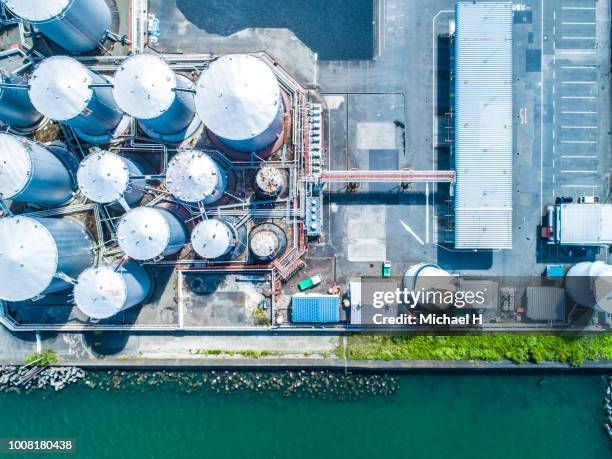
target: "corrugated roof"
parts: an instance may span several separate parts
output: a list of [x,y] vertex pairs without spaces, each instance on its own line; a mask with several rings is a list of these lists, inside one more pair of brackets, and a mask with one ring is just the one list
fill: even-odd
[[612,204],[577,204],[562,204],[560,207],[560,225],[559,240],[561,244],[607,244],[612,243]]
[[512,29],[513,15],[511,2],[469,2],[456,3],[455,136],[455,156],[456,178],[455,203],[455,247],[469,249],[512,249]]
[[565,289],[554,287],[528,287],[526,290],[526,317],[535,321],[561,321],[565,319]]
[[312,323],[324,323],[339,322],[340,318],[340,296],[330,295],[297,294],[292,296],[292,302],[291,306],[293,322]]

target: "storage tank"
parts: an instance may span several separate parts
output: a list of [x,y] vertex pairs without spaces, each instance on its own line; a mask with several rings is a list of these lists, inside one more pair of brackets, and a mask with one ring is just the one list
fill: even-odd
[[136,54],[126,59],[115,73],[113,93],[118,106],[129,115],[137,119],[141,128],[148,136],[158,140],[173,142],[179,142],[195,132],[200,123],[195,117],[195,106],[193,93],[191,89],[194,85],[187,77],[175,73],[165,61],[158,57],[150,54]]
[[92,319],[97,320],[107,319],[126,309],[140,305],[148,299],[153,289],[152,277],[144,267],[133,261],[127,261],[121,265],[116,264],[89,268],[81,273],[74,288],[74,300],[79,310]]
[[227,177],[220,165],[204,152],[196,150],[186,150],[178,153],[170,160],[166,173],[166,185],[169,191],[178,199],[189,203],[202,202],[206,204],[213,204],[222,198],[227,186]]
[[234,247],[238,239],[236,233],[232,227],[225,222],[219,219],[207,219],[199,223],[192,232],[191,243],[194,250],[199,256],[205,259],[216,259],[228,255]]
[[261,60],[253,56],[237,54],[222,56],[210,63],[197,82],[195,101],[197,112],[207,128],[210,134],[232,150],[241,153],[261,152],[275,143],[284,130],[284,105],[279,84],[275,75],[269,66]]
[[8,301],[24,301],[39,295],[62,291],[70,288],[71,284],[57,277],[58,272],[75,279],[85,269],[93,264],[93,242],[81,222],[69,217],[59,218],[33,218],[22,216],[0,218],[0,299]]
[[53,152],[42,145],[27,139],[0,132],[0,198],[23,202],[31,202],[49,206],[62,205],[72,198],[75,187],[71,176],[67,167]]
[[0,81],[2,85],[17,85],[23,87],[0,86],[0,122],[10,127],[23,130],[29,130],[38,124],[42,120],[42,115],[35,109],[30,100],[28,93],[28,82],[23,78],[14,74],[1,74]]
[[286,174],[278,168],[271,166],[263,166],[258,172],[255,177],[256,193],[260,196],[266,198],[272,198],[276,197],[286,189]]
[[287,239],[283,230],[278,225],[266,223],[259,225],[252,230],[250,236],[249,246],[252,256],[259,260],[269,262],[280,256],[285,252],[287,245]]
[[106,204],[124,200],[128,206],[134,205],[143,197],[146,180],[142,179],[130,181],[130,176],[144,176],[143,167],[134,161],[111,152],[98,149],[88,156],[80,163],[77,173],[77,179],[79,188],[85,197],[96,203]]
[[187,241],[187,231],[184,225],[177,215],[165,209],[149,207],[138,207],[128,211],[120,220],[117,230],[118,244],[128,257],[138,260],[146,260],[173,255],[180,251]]
[[448,273],[435,264],[427,263],[420,263],[410,267],[404,274],[403,283],[403,288],[410,292],[414,292],[415,296],[421,292],[423,300],[418,303],[424,306],[432,306],[439,309],[445,309],[452,305],[452,301],[443,301],[448,292],[453,293],[456,289],[455,283],[453,277]]
[[63,48],[70,52],[79,53],[94,50],[104,41],[111,24],[111,12],[105,0],[1,0],[5,5],[17,16],[35,26],[40,32]]
[[594,308],[600,311],[612,314],[612,265],[607,264],[602,261],[594,262],[581,262],[571,267],[566,276],[565,283],[565,287],[568,294],[572,300],[581,305]]
[[112,95],[111,83],[104,77],[88,69],[82,64],[74,59],[64,56],[54,56],[45,59],[37,66],[31,77],[29,94],[34,107],[45,116],[70,126],[80,138],[88,142],[96,144],[107,143],[113,138],[124,116],[117,106]]

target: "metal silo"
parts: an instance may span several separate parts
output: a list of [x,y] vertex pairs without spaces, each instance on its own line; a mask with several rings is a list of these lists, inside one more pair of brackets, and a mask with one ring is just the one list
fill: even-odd
[[77,173],[77,179],[79,188],[83,194],[92,201],[104,204],[125,200],[125,204],[130,206],[136,203],[143,197],[146,180],[142,179],[130,181],[130,176],[140,176],[144,175],[142,166],[129,159],[108,151],[98,150],[88,156],[80,163]]
[[118,225],[117,234],[119,245],[128,257],[138,260],[147,260],[172,255],[180,251],[186,243],[188,235],[186,227],[176,214],[164,209],[149,207],[139,207],[130,210],[122,217]]
[[202,202],[207,205],[219,201],[223,196],[227,186],[227,177],[220,165],[203,152],[195,150],[186,150],[178,153],[170,160],[166,173],[166,185],[168,189],[176,198],[186,202]]
[[[420,263],[410,267],[404,274],[403,283],[403,288],[410,292],[414,292],[415,295],[420,294],[424,300],[418,303],[422,305],[433,306],[439,309],[445,309],[452,305],[452,302],[443,301],[443,297],[446,292],[454,292],[456,288],[453,277],[446,271],[434,264],[430,263]],[[428,297],[424,296],[431,293]]]
[[278,168],[271,166],[263,166],[258,172],[255,177],[256,193],[265,198],[273,198],[279,195],[286,189],[287,183],[286,174]]
[[275,75],[268,65],[258,58],[248,55],[227,55],[214,60],[202,74],[197,82],[195,101],[197,111],[210,133],[232,150],[243,153],[259,152],[271,146],[283,132],[284,105],[279,84]]
[[228,255],[234,247],[238,239],[235,230],[225,222],[219,219],[208,219],[199,223],[192,232],[191,243],[194,250],[199,256],[205,259],[216,259]]
[[113,98],[109,80],[102,76],[88,69],[82,64],[74,59],[64,56],[53,56],[41,61],[31,76],[29,93],[31,101],[38,111],[50,118],[63,123],[71,127],[79,137],[88,142],[96,144],[107,143],[115,136],[123,117]]
[[152,277],[144,267],[132,261],[127,261],[120,266],[116,265],[93,267],[86,270],[81,273],[74,288],[74,300],[79,310],[92,319],[99,320],[109,318],[122,311],[142,304],[150,295],[153,289]]
[[71,284],[57,276],[65,275],[75,279],[85,269],[91,266],[93,261],[93,243],[84,226],[78,221],[69,217],[59,218],[33,218],[22,216],[0,218],[0,299],[11,301],[23,301],[39,295],[61,291],[70,288]]
[[30,100],[28,93],[28,85],[27,81],[18,75],[10,74],[1,74],[0,79],[1,83],[0,88],[0,122],[10,127],[21,129],[27,129],[35,126],[42,120],[42,115],[35,109]]
[[171,142],[179,142],[192,134],[199,125],[199,120],[195,118],[195,108],[194,97],[191,91],[193,84],[187,77],[175,73],[166,62],[156,56],[148,54],[136,54],[126,59],[115,73],[113,93],[115,100],[120,108],[129,115],[137,119],[140,126],[147,135],[155,139]]
[[73,180],[66,166],[53,152],[42,145],[21,137],[0,133],[0,199],[9,199],[20,202],[32,202],[49,206],[59,205],[65,203],[72,198],[74,189]]
[[5,5],[17,16],[35,26],[43,34],[68,51],[77,53],[89,51],[97,48],[99,44],[103,42],[111,25],[111,12],[105,0],[2,0]]
[[249,246],[252,256],[259,260],[269,262],[280,256],[285,252],[287,245],[287,239],[283,230],[278,225],[267,223],[259,225],[253,229],[250,235]]
[[594,308],[607,313],[612,314],[612,265],[607,264],[602,261],[594,262],[581,262],[571,267],[567,274],[565,281],[565,287],[568,294],[572,300],[581,305]]

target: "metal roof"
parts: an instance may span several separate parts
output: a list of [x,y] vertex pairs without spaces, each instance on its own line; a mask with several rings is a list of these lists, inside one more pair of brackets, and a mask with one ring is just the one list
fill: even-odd
[[123,159],[114,153],[106,151],[98,151],[86,157],[80,164],[77,173],[77,179],[79,188],[86,197],[91,200],[98,203],[109,203],[114,202],[122,198],[127,189],[129,181],[129,171],[127,166]]
[[2,199],[8,199],[12,198],[21,192],[27,185],[32,175],[32,160],[28,148],[16,137],[9,134],[1,133],[0,136],[0,195]]
[[513,15],[511,2],[470,2],[456,3],[455,122],[455,157],[456,179],[455,202],[455,247],[463,249],[508,249],[512,248],[512,68],[512,29]]
[[231,246],[232,236],[227,224],[217,219],[209,219],[201,222],[196,226],[192,233],[191,239],[192,247],[200,257],[207,259],[214,259],[223,256],[230,250]]
[[0,298],[9,301],[23,301],[40,294],[50,285],[57,271],[58,263],[58,249],[55,241],[49,230],[33,218],[20,216],[14,217],[0,218]]
[[526,315],[530,320],[560,321],[565,319],[565,291],[563,288],[551,287],[527,287],[526,292]]
[[2,0],[9,9],[16,15],[29,21],[43,21],[51,19],[61,14],[68,6],[72,0]]
[[115,271],[115,267],[109,266],[101,266],[87,269],[80,274],[74,287],[74,297],[77,307],[85,314],[94,319],[102,319],[110,317],[122,310],[127,298],[127,286],[121,274]]
[[300,294],[292,295],[291,308],[293,322],[312,323],[326,323],[339,322],[340,318],[340,297],[335,295]]
[[612,204],[582,204],[573,203],[559,205],[559,242],[562,244],[578,244],[583,245],[596,244],[612,244]]
[[235,54],[223,56],[210,63],[209,67],[202,73],[196,85],[195,103],[197,111],[206,126],[216,135],[231,140],[240,140],[253,138],[265,132],[275,121],[281,108],[280,88],[275,75],[268,65],[258,58],[248,55]]
[[117,104],[124,112],[138,119],[149,119],[158,117],[166,111],[172,104],[176,97],[177,80],[174,72],[167,63],[157,56],[146,54],[136,54],[125,60],[116,72],[114,79],[113,95]]
[[206,153],[195,150],[181,151],[173,157],[169,163],[166,175],[166,185],[169,191],[177,198],[187,202],[198,202],[203,200],[212,195],[221,178],[219,167]]
[[170,241],[170,228],[161,210],[150,207],[138,207],[130,210],[122,217],[118,225],[117,232],[118,242],[122,250],[131,258],[138,260],[148,260],[162,255]]
[[53,56],[42,60],[31,75],[29,95],[32,103],[39,112],[52,119],[60,121],[70,120],[83,112],[93,95],[93,90],[90,86],[92,79],[91,73],[86,67],[76,60],[66,56]]

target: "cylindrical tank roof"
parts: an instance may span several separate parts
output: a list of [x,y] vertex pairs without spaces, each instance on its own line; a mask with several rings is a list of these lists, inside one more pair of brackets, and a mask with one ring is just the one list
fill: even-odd
[[58,263],[58,251],[56,243],[50,231],[34,219],[26,216],[0,218],[0,280],[0,298],[9,301],[23,301],[40,294],[50,285],[57,271]]
[[259,190],[260,190],[266,194],[274,195],[279,193],[284,185],[284,177],[282,172],[278,168],[271,166],[265,166],[260,169],[256,175],[256,184]]
[[201,222],[196,226],[192,234],[191,242],[194,250],[201,257],[207,259],[214,259],[222,256],[228,253],[231,248],[231,244],[232,236],[227,224],[217,219],[209,219]]
[[158,117],[170,107],[175,99],[177,82],[175,73],[165,61],[158,57],[150,54],[137,54],[126,59],[115,73],[113,95],[119,107],[125,112],[138,119],[149,119]]
[[48,20],[60,15],[68,6],[72,0],[2,0],[8,8],[10,10],[16,15],[26,20],[35,22]]
[[88,155],[80,164],[77,173],[77,179],[79,187],[83,194],[89,199],[98,203],[109,203],[117,201],[122,198],[127,189],[129,181],[129,170],[125,162],[121,157],[114,153],[106,151],[101,151]]
[[94,319],[102,319],[110,317],[122,310],[126,302],[127,296],[127,286],[121,274],[116,271],[115,267],[109,266],[101,266],[87,269],[80,274],[74,289],[74,297],[76,304],[81,311],[88,316]]
[[219,167],[206,153],[195,150],[181,151],[173,157],[169,163],[166,175],[166,185],[169,191],[177,198],[187,202],[197,202],[202,201],[213,194],[222,179]]
[[138,207],[130,210],[122,217],[119,223],[117,231],[118,241],[121,248],[129,257],[138,260],[147,260],[161,256],[171,240],[170,228],[161,210],[150,207]]
[[0,194],[3,199],[9,199],[20,193],[27,185],[32,175],[32,164],[30,156],[24,145],[15,137],[11,135],[2,133],[0,136]]
[[276,76],[266,63],[254,56],[237,54],[223,56],[210,63],[197,82],[195,100],[197,112],[206,126],[216,135],[226,139],[235,140],[251,139],[266,131],[278,116],[281,102],[280,89]]
[[55,120],[62,121],[69,120],[81,114],[88,104],[93,94],[91,73],[86,67],[76,60],[66,56],[52,56],[41,61],[32,74],[30,81],[30,88],[29,93],[32,103],[37,110],[46,116]]
[[252,231],[249,244],[251,252],[255,257],[261,260],[271,260],[277,257],[285,250],[286,238],[281,228],[273,224],[266,224],[258,226]]
[[605,312],[612,314],[612,265],[609,265],[602,261],[596,261],[594,262],[580,262],[571,267],[567,274],[565,281],[566,290],[571,299],[581,305],[589,307],[595,307]]

